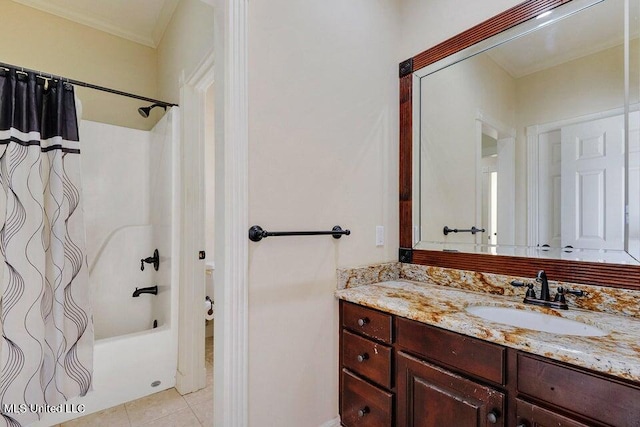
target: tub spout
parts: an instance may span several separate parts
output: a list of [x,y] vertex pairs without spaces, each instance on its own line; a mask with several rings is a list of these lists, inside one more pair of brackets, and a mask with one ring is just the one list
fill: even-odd
[[141,288],[136,288],[132,295],[132,297],[139,297],[140,294],[146,293],[150,294],[157,295],[158,291],[158,287],[156,284],[156,286]]

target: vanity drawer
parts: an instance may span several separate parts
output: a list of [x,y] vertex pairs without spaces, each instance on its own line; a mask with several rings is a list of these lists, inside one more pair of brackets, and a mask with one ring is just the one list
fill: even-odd
[[392,372],[392,365],[391,360],[392,348],[374,341],[358,336],[343,329],[342,361],[343,366],[357,373],[386,388],[391,388]]
[[516,399],[516,417],[518,426],[526,426],[530,425],[544,427],[542,426],[567,427],[593,427],[583,423],[556,413],[552,411],[519,399]]
[[543,360],[523,353],[518,353],[517,376],[517,387],[519,392],[550,404],[593,419],[610,426],[637,426],[640,419],[640,388],[607,377],[603,377],[593,373]]
[[417,354],[451,368],[497,384],[504,384],[505,378],[504,372],[506,349],[498,345],[444,330],[411,320],[400,318],[396,318],[396,341],[398,345],[413,353]]
[[392,425],[393,403],[393,396],[392,394],[372,385],[343,369],[342,372],[342,380],[341,421],[344,426],[349,427],[357,426],[366,427],[388,427]]
[[388,314],[384,313],[347,302],[342,302],[342,326],[356,332],[384,342],[388,344],[392,344],[392,316]]

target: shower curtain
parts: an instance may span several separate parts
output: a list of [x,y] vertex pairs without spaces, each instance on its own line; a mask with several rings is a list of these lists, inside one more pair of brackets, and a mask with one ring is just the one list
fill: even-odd
[[80,156],[77,119],[73,86],[59,81],[46,81],[31,73],[0,69],[0,187],[0,269],[0,318],[2,333],[0,348],[0,408],[4,425],[15,426],[28,424],[38,419],[40,414],[59,409],[70,410],[62,403],[75,396],[84,395],[91,389],[93,354],[93,326],[90,306],[80,182]]

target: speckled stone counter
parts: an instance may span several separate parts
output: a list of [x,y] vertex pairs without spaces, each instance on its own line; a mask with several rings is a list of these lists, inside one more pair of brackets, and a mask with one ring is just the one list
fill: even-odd
[[[393,280],[405,280],[454,288],[463,290],[507,296],[524,296],[524,288],[517,288],[510,285],[511,281],[516,280],[534,282],[534,278],[525,278],[495,274],[402,263],[391,262],[352,268],[338,269],[337,274],[337,289],[344,289]],[[640,319],[640,292],[632,290],[609,287],[570,283],[553,280],[553,277],[549,277],[549,286],[552,291],[559,287],[574,290],[581,290],[585,292],[585,296],[579,298],[572,295],[566,295],[569,306],[594,311],[619,315],[632,316]]]
[[[512,288],[505,276],[488,279],[480,273],[468,273],[444,269],[428,272],[429,267],[407,265],[414,277],[420,277],[421,281],[406,280],[407,272],[401,272],[405,264],[390,263],[338,271],[337,298],[484,340],[634,381],[640,381],[640,319],[636,318],[640,292],[582,285],[576,287],[587,291],[595,310],[578,309],[573,298],[569,301],[570,310],[559,310],[522,304],[522,288]],[[598,328],[608,333],[604,336],[584,336],[562,335],[515,327],[482,319],[465,311],[466,307],[475,305],[508,307],[540,312],[578,321]],[[476,279],[478,274],[483,276],[480,286]],[[623,308],[617,315],[616,308]]]

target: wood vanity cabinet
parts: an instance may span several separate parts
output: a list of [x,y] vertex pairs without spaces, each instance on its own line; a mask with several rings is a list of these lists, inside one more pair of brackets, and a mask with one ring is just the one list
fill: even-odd
[[349,427],[386,427],[394,425],[393,356],[393,316],[388,314],[353,304],[340,301],[340,322],[341,326],[340,341],[340,412],[342,425]]
[[397,419],[397,425],[402,426],[428,427],[433,426],[449,426],[470,427],[494,425],[499,426],[505,426],[504,417],[504,401],[505,395],[499,391],[458,375],[441,367],[411,356],[403,352],[399,352],[397,358],[397,400],[398,404]]
[[589,425],[569,418],[531,403],[524,401],[520,399],[516,399],[516,407],[517,427],[589,427]]
[[347,427],[432,426],[505,426],[504,417],[505,396],[504,392],[448,370],[449,363],[461,368],[468,375],[498,384],[503,382],[505,349],[499,346],[404,319],[354,304],[340,301],[340,411],[342,425]]
[[432,426],[457,426],[464,427],[505,426],[505,393],[499,389],[504,382],[504,368],[506,348],[402,318],[396,318],[396,348],[397,352],[396,365],[397,426],[427,427]]
[[640,384],[620,379],[445,330],[340,300],[340,412],[342,425],[349,427],[439,427],[443,426],[468,427],[484,426],[523,427],[640,427]]
[[[516,372],[518,398],[516,402],[518,424],[526,427],[535,426],[565,426],[569,427],[582,426],[613,426],[636,427],[640,426],[640,385],[547,359],[522,352],[517,352],[517,374]],[[539,405],[530,404],[522,399],[537,403]]]

